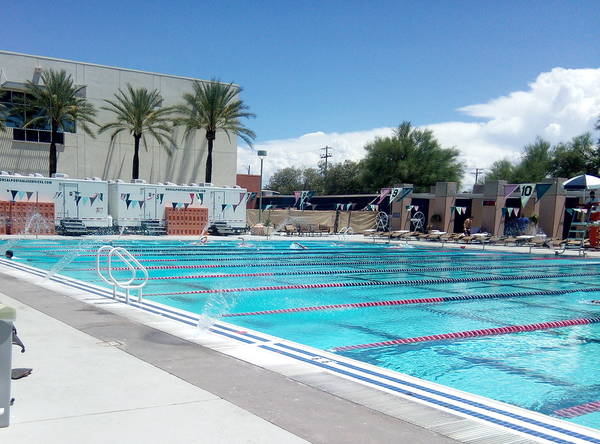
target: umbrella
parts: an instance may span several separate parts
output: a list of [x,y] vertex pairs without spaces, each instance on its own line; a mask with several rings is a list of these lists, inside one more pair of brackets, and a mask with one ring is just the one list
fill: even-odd
[[567,190],[577,190],[596,189],[600,189],[600,178],[594,176],[588,175],[579,175],[568,180],[563,183],[563,187]]

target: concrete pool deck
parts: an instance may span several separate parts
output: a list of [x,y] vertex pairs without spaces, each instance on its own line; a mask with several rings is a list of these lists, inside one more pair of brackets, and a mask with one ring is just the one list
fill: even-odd
[[[142,316],[134,318],[114,307],[124,305],[108,301],[89,304],[53,289],[39,286],[9,274],[0,273],[0,292],[0,301],[18,308],[17,327],[29,350],[23,355],[15,353],[16,362],[13,366],[34,367],[34,375],[13,383],[13,392],[17,400],[12,412],[12,425],[7,429],[0,429],[0,441],[19,443],[40,442],[88,442],[212,442],[266,442],[381,443],[395,442],[418,443],[528,443],[532,440],[413,402],[323,372],[291,370],[278,373],[202,346],[145,321]],[[428,246],[434,246],[434,242],[423,242]]]
[[[108,442],[181,443],[351,443],[450,443],[454,440],[256,366],[222,354],[68,297],[0,273],[0,302],[16,307],[18,312],[17,328],[28,349],[25,354],[13,353],[13,367],[34,367],[33,375],[13,382],[12,389],[16,401],[11,412],[11,426],[0,430],[0,442],[15,443],[104,443]],[[451,424],[462,419],[449,417],[445,422]]]

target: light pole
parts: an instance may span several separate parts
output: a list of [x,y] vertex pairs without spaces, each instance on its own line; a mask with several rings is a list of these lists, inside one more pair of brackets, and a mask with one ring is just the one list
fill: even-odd
[[258,149],[257,154],[260,159],[260,183],[259,210],[259,221],[257,222],[261,223],[262,213],[262,208],[263,186],[262,182],[263,170],[263,161],[266,156],[267,156],[267,152],[263,150],[259,150]]

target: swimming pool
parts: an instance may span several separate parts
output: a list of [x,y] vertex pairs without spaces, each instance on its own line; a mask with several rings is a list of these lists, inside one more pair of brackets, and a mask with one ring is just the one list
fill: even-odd
[[[596,384],[598,356],[600,352],[600,307],[588,301],[600,298],[599,260],[532,256],[518,253],[415,247],[320,240],[303,242],[309,249],[291,249],[291,241],[265,241],[258,243],[227,241],[198,245],[185,241],[113,241],[127,248],[149,269],[151,279],[143,296],[162,304],[223,319],[227,322],[400,372],[588,426],[600,428],[600,385]],[[61,274],[102,286],[95,272],[95,252],[102,240],[23,240],[11,245],[16,261],[47,270],[58,267]],[[514,326],[537,324],[540,329],[516,333]],[[594,322],[565,326],[574,319]],[[394,342],[419,338],[417,342],[398,344]],[[470,337],[463,332],[480,332]]]

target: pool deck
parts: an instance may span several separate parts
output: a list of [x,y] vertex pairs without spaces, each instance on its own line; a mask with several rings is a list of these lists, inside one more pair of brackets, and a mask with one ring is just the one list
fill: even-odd
[[[16,401],[11,413],[11,427],[0,430],[0,442],[21,443],[103,443],[107,442],[182,443],[391,443],[440,443],[463,442],[478,444],[536,442],[510,431],[489,426],[363,385],[326,372],[282,360],[263,367],[243,360],[244,353],[261,353],[254,346],[225,345],[209,348],[177,332],[173,321],[157,320],[150,314],[131,314],[136,310],[117,302],[75,296],[34,278],[26,279],[0,266],[0,301],[18,309],[17,328],[28,349],[22,356],[15,348],[13,367],[34,367],[34,373],[26,379],[12,382],[13,395]],[[530,251],[526,248],[507,247],[511,251]],[[305,238],[281,238],[287,240],[309,240]],[[434,247],[433,241],[418,243]]]

